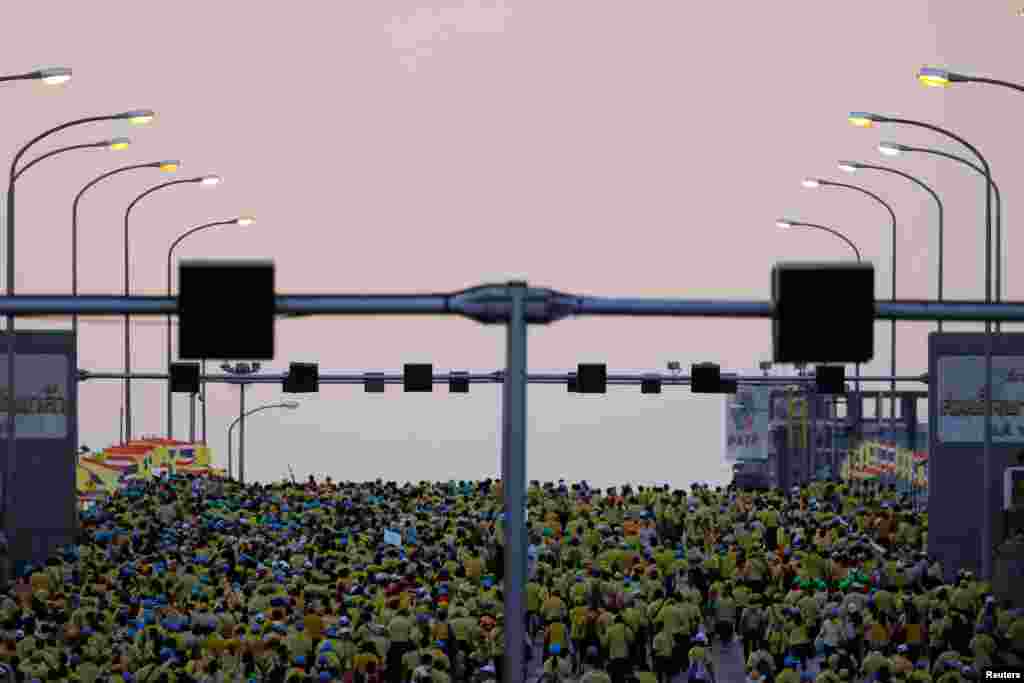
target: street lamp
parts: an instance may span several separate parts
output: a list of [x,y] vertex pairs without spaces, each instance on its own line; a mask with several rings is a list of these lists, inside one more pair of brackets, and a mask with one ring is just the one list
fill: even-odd
[[964,82],[988,84],[1000,86],[1019,91],[1024,93],[1024,86],[1010,82],[996,79],[962,74],[935,67],[922,67],[918,73],[918,79],[924,86],[948,88],[954,83]]
[[35,80],[40,81],[47,85],[58,85],[66,83],[71,79],[72,71],[70,68],[60,67],[53,67],[49,68],[45,68],[22,74],[4,76],[0,76],[0,82],[23,80]]
[[[273,408],[280,408],[293,410],[299,408],[299,403],[295,401],[283,401],[283,402],[261,406],[246,412],[241,413],[231,424],[228,429],[228,478],[231,479],[232,445],[232,435],[235,425],[241,422],[239,442],[239,467],[240,473],[244,471],[244,418],[257,412]],[[244,485],[244,479],[240,476],[240,480]]]
[[[970,150],[981,162],[985,170],[986,183],[986,211],[985,215],[986,237],[985,283],[985,303],[991,303],[991,193],[988,186],[991,181],[991,173],[989,164],[976,147],[961,137],[950,131],[931,124],[914,120],[891,117],[867,112],[851,112],[848,117],[849,122],[856,127],[869,128],[881,123],[905,125],[923,128],[941,134],[958,142]],[[986,331],[991,329],[990,323],[986,322]]]
[[[895,214],[891,206],[877,194],[859,186],[812,178],[803,180],[804,187],[812,188],[835,187],[855,191],[869,197],[885,208],[891,217],[891,287],[893,301],[896,297],[896,243],[897,223]],[[896,332],[895,319],[891,323],[891,376],[895,378],[896,372]],[[893,438],[895,441],[895,380],[891,379],[891,392],[890,425],[893,432]]]
[[[995,196],[995,236],[996,250],[995,279],[996,283],[995,300],[999,303],[1002,299],[1003,282],[1002,277],[1002,264],[1004,251],[1002,247],[1003,242],[1001,230],[1001,194],[997,185],[993,179],[989,179],[989,184]],[[968,159],[937,149],[913,147],[892,142],[882,142],[878,148],[881,153],[887,156],[894,157],[906,152],[915,152],[935,155],[956,161],[965,165],[985,177],[984,169]],[[1001,329],[1001,322],[996,322],[995,327],[998,333]],[[939,331],[943,323],[939,320]],[[940,264],[941,260],[941,242],[940,244]]]
[[[848,173],[855,173],[859,170],[874,170],[899,176],[912,182],[927,191],[936,202],[938,209],[938,302],[943,302],[943,260],[944,238],[943,234],[944,216],[944,208],[941,199],[931,187],[916,177],[896,169],[852,161],[840,161],[838,165],[840,169]],[[942,332],[942,321],[938,321],[938,331]]]
[[799,221],[788,219],[780,219],[776,221],[776,226],[780,228],[785,229],[796,227],[804,227],[822,230],[832,234],[839,238],[852,248],[856,256],[858,262],[861,262],[861,255],[859,250],[854,243],[841,233],[831,228],[821,225]]
[[[804,227],[822,230],[832,234],[846,242],[853,250],[856,256],[858,263],[862,262],[861,254],[856,245],[844,235],[838,231],[821,225],[788,219],[780,219],[776,221],[776,226],[780,228],[785,229],[796,227]],[[855,366],[855,385],[858,396],[860,391],[860,366],[858,362]],[[762,366],[762,370],[766,369]]]
[[[235,225],[242,226],[251,225],[252,219],[248,217],[238,217],[231,220],[212,222],[193,228],[179,236],[170,246],[167,257],[167,296],[171,297],[172,263],[172,254],[177,245],[192,234],[206,229],[228,225]],[[168,379],[167,392],[167,439],[173,439],[173,395],[170,379]],[[172,315],[167,315],[167,365],[169,374],[172,361]],[[208,176],[205,182],[213,180],[215,184],[220,182],[220,178],[216,176]],[[204,407],[205,412],[205,396],[206,384],[204,380],[202,387]],[[205,377],[205,361],[203,361],[203,374]],[[205,439],[205,424],[204,426],[204,441]],[[194,441],[194,427],[192,437]]]
[[[240,399],[239,418],[240,424],[239,469],[239,481],[244,484],[244,464],[245,406],[245,390],[248,382],[240,381]],[[257,362],[250,363],[244,362],[237,363],[233,366],[227,362],[223,362],[220,367],[226,373],[242,377],[254,374],[260,370],[261,364]],[[229,469],[228,473],[230,477],[232,467],[230,450],[229,452]]]
[[24,173],[33,166],[46,159],[65,152],[81,149],[93,149],[102,148],[119,151],[126,149],[130,146],[130,140],[124,136],[116,138],[90,143],[86,143],[62,147],[52,150],[37,157],[15,172],[14,179],[15,181]]
[[[152,110],[133,110],[116,114],[86,117],[70,121],[51,128],[37,135],[22,146],[14,156],[10,165],[6,206],[6,239],[7,243],[6,290],[7,296],[14,296],[16,267],[15,256],[15,187],[18,166],[23,156],[35,145],[49,136],[72,127],[101,121],[126,120],[144,123],[153,120]],[[7,455],[4,468],[3,511],[7,510],[7,491],[11,490],[10,463],[16,459],[16,407],[17,401],[15,367],[15,323],[13,315],[7,315],[7,350],[9,406],[7,412]],[[33,77],[49,84],[58,84],[67,81],[70,76],[70,69],[44,69],[33,73]]]
[[[124,215],[124,296],[130,296],[129,272],[129,218],[134,207],[144,198],[160,190],[183,184],[196,184],[204,186],[215,186],[219,181],[219,176],[197,176],[199,177],[169,181],[150,188],[138,195],[128,206]],[[129,375],[131,371],[130,326],[130,315],[125,315],[125,412],[126,441],[130,442],[132,437],[131,406],[131,381]],[[170,162],[164,170],[176,170],[179,162]],[[218,179],[211,182],[214,178]]]

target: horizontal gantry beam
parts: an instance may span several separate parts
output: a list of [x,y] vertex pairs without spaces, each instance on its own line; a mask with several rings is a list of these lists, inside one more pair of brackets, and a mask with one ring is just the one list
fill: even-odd
[[[483,287],[450,294],[396,295],[355,294],[349,295],[280,295],[276,297],[276,313],[285,317],[336,315],[459,315],[484,323],[504,323],[511,312],[511,300],[504,287]],[[544,324],[575,316],[692,317],[772,318],[776,312],[773,301],[705,300],[589,297],[560,294],[549,290],[530,289],[525,308],[526,322]],[[122,296],[18,295],[0,297],[0,314],[17,316],[94,315],[172,316],[178,313],[176,297],[152,296]],[[981,322],[987,321],[1024,322],[1024,303],[986,303],[978,301],[898,301],[875,301],[875,318],[881,320]]]

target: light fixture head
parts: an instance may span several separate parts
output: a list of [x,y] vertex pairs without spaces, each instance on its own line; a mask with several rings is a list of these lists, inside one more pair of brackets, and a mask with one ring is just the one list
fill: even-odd
[[159,162],[159,169],[166,172],[175,172],[179,169],[181,161],[177,160],[166,160]]
[[114,150],[122,150],[127,149],[130,145],[130,139],[126,137],[118,137],[112,139],[108,141],[107,145],[109,149]]
[[236,224],[240,226],[245,227],[252,225],[255,221],[255,218],[250,216],[243,216],[236,219]]
[[299,407],[299,403],[295,401],[286,401],[281,403],[282,407],[289,409],[296,409]]
[[794,226],[796,222],[788,219],[778,219],[776,222],[776,226],[783,229],[790,228]]
[[862,166],[856,162],[844,161],[840,161],[838,164],[838,168],[843,171],[849,173],[854,173]]
[[948,70],[932,67],[924,67],[919,70],[917,77],[921,84],[930,87],[949,87],[955,79],[953,75]]
[[802,182],[803,187],[811,189],[817,188],[821,186],[821,181],[817,179],[811,178],[805,178]]
[[220,184],[222,181],[222,177],[215,175],[208,175],[202,177],[199,182],[203,185],[208,186],[214,186]]
[[882,122],[884,119],[878,115],[866,112],[851,112],[848,117],[848,121],[853,125],[857,127],[867,128],[872,127],[876,123]]
[[37,78],[47,85],[59,85],[67,82],[71,79],[72,71],[70,68],[60,67],[43,68],[35,72]]
[[155,113],[151,110],[133,110],[118,115],[117,118],[126,119],[133,125],[144,125],[152,122],[155,117]]
[[904,146],[893,142],[883,142],[878,145],[878,151],[882,154],[888,156],[897,156],[906,151]]

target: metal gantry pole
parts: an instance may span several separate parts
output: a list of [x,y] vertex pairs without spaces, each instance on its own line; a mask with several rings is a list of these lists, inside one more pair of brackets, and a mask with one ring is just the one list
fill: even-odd
[[238,478],[240,483],[244,485],[245,481],[245,399],[246,383],[243,382],[240,386],[240,403],[239,426],[239,446],[238,469]]
[[233,470],[232,445],[232,439],[233,429],[237,420],[229,426],[227,436],[228,440],[227,445],[227,476],[229,480],[232,479]]
[[984,483],[982,503],[985,512],[981,540],[982,547],[981,558],[981,571],[982,579],[987,581],[992,578],[992,564],[994,548],[993,540],[992,477],[993,464],[991,460],[992,431],[992,332],[990,326],[985,333],[985,413],[983,455],[983,475]]
[[512,305],[507,327],[507,359],[504,383],[502,475],[506,521],[505,527],[504,580],[505,653],[503,682],[511,683],[525,683],[525,653],[526,631],[525,621],[526,553],[525,513],[526,489],[526,423],[527,324],[525,317],[526,282],[511,282],[508,287]]
[[[208,446],[207,437],[207,384],[205,380],[201,382],[202,398],[202,439],[204,446]],[[206,359],[203,359],[201,363],[201,373],[204,378],[206,374]]]

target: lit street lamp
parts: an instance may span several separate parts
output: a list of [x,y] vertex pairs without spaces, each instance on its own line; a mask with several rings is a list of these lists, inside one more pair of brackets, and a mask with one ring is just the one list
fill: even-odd
[[[249,217],[240,217],[230,220],[213,222],[198,226],[182,234],[170,245],[167,258],[167,296],[171,297],[172,265],[172,257],[174,249],[186,238],[193,234],[206,229],[228,225],[235,225],[244,227],[250,225],[255,221]],[[173,439],[173,396],[170,379],[168,379],[167,392],[167,439]],[[169,374],[172,361],[172,316],[168,315],[167,320],[167,365]],[[208,183],[216,184],[220,182],[220,177],[210,175],[207,179]],[[205,397],[206,385],[204,381],[202,385],[203,400],[205,409]],[[194,441],[194,426],[190,438]],[[203,366],[203,375],[205,375],[205,360]]]
[[919,70],[918,79],[923,85],[933,87],[948,88],[954,83],[977,83],[995,85],[1019,91],[1024,93],[1024,85],[996,79],[962,74],[940,68],[930,67],[924,67]]
[[[895,214],[891,206],[878,195],[864,188],[858,186],[820,179],[808,178],[803,181],[803,186],[809,188],[834,187],[856,191],[874,200],[887,210],[891,219],[891,288],[893,301],[896,297],[896,242],[897,223]],[[896,377],[896,331],[895,320],[891,320],[891,376]],[[890,426],[893,432],[893,438],[895,441],[895,407],[896,403],[895,392],[895,378],[891,382],[891,393]]]
[[[842,240],[852,248],[856,256],[858,263],[862,262],[861,254],[856,245],[844,235],[838,231],[828,227],[821,225],[788,219],[780,219],[776,221],[776,226],[783,229],[787,229],[795,227],[804,227],[822,230],[832,234]],[[855,364],[855,385],[856,391],[859,396],[860,388],[860,363]],[[766,369],[762,363],[762,371]],[[768,363],[768,367],[771,368],[771,363]]]
[[21,80],[33,80],[40,81],[47,85],[58,85],[66,83],[71,79],[72,71],[70,68],[60,67],[47,68],[39,69],[35,71],[22,74],[4,76],[0,76],[0,82],[16,81]]
[[[160,190],[183,184],[195,184],[212,187],[217,185],[220,180],[218,176],[207,176],[169,181],[150,188],[138,195],[128,206],[124,215],[124,296],[130,296],[129,272],[129,219],[132,211],[139,202],[146,197]],[[126,441],[130,442],[132,438],[131,385],[130,375],[131,369],[130,322],[130,315],[125,315],[125,344],[124,348],[125,360],[125,425]]]

